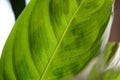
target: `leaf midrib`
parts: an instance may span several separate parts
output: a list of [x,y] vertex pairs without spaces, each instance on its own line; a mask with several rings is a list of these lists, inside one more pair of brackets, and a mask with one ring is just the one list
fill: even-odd
[[66,33],[72,21],[80,8],[82,3],[84,0],[82,0],[78,7],[73,14],[68,22],[68,23],[64,32],[63,33],[61,38],[59,42],[58,43],[58,44],[53,53],[51,56],[51,58],[50,58],[46,67],[44,71],[43,69],[43,74],[41,75],[41,79],[38,80],[43,80],[46,73],[49,67],[49,66],[53,59],[58,49],[61,44]]

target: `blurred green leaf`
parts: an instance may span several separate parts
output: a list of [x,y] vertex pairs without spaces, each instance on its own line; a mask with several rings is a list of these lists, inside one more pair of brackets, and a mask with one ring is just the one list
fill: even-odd
[[3,50],[2,55],[0,62],[0,80],[70,80],[84,68],[90,61],[92,59],[101,53],[101,49],[102,37],[110,18],[113,1],[114,0],[31,0],[30,4],[28,5],[18,19],[6,42],[5,46]]
[[[109,69],[109,70],[104,71],[100,74],[99,75],[99,76],[95,78],[95,77],[88,80],[120,80],[120,71],[118,70],[113,69]],[[95,73],[94,76],[96,76]]]
[[111,69],[109,70],[108,70],[103,74],[101,75],[103,75],[100,80],[107,80],[105,79],[110,80],[120,80],[120,71],[119,70]]
[[106,52],[105,58],[106,56],[105,61],[107,63],[108,63],[112,57],[113,57],[115,53],[118,48],[118,43],[113,42],[109,42],[107,45]]
[[118,63],[113,66],[110,65],[114,58],[117,53],[118,47],[118,43],[113,42],[109,42],[107,45],[106,51],[106,55],[104,55],[106,57],[102,57],[104,56],[102,55],[100,55],[98,60],[94,66],[93,67],[93,68],[90,73],[89,78],[88,80],[119,80],[120,78],[120,73],[119,69],[116,68]]

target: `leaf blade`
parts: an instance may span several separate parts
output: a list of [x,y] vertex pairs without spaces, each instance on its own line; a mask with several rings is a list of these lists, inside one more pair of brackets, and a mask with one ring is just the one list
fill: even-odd
[[[35,1],[31,1],[32,6],[28,6],[29,10],[26,9],[18,21],[17,25],[15,25],[17,28],[14,38],[15,38],[13,45],[12,43],[13,49],[12,53],[11,51],[12,57],[12,61],[11,59],[9,60],[14,62],[10,64],[14,67],[15,76],[17,80],[39,79],[40,77],[40,80],[60,80],[71,79],[76,74],[83,69],[88,62],[94,57],[98,55],[100,52],[101,40],[101,36],[102,36],[108,22],[111,11],[111,4],[112,4],[111,0],[98,0],[100,1],[94,0],[69,0],[65,2],[63,1],[65,0],[45,0],[43,1],[39,0],[38,2],[34,0]],[[6,56],[8,56],[7,52],[5,52]],[[12,42],[9,39],[8,42]],[[108,1],[109,3],[106,2]],[[72,18],[70,17],[73,16]]]

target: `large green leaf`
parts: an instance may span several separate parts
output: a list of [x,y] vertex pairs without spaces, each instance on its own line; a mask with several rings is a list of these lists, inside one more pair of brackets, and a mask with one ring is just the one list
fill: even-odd
[[3,50],[2,55],[0,62],[0,80],[70,80],[83,69],[90,60],[99,54],[101,49],[102,37],[105,30],[109,21],[113,0],[31,0],[30,4],[27,6],[21,15],[18,19],[6,42],[5,46]]

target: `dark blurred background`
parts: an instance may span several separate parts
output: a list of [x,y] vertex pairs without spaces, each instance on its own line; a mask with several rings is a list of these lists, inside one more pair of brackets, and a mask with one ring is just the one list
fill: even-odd
[[115,8],[114,12],[115,10],[114,16],[115,14],[114,20],[111,31],[110,40],[111,41],[113,41],[120,42],[120,0],[115,0]]

